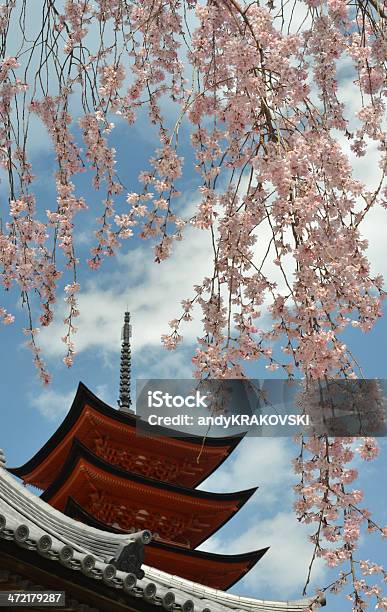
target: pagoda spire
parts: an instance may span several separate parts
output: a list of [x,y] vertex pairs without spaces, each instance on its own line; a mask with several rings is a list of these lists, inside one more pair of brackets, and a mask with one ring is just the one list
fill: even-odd
[[130,411],[132,402],[131,399],[131,349],[130,340],[132,333],[132,329],[130,323],[130,313],[126,310],[124,317],[124,324],[122,329],[121,340],[122,341],[121,348],[120,379],[120,393],[118,403],[119,409],[126,412]]

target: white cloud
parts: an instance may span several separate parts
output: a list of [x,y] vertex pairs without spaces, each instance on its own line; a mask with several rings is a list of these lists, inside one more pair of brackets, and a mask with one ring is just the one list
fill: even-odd
[[97,396],[99,398],[106,403],[112,406],[116,406],[117,399],[114,394],[112,388],[112,386],[107,384],[99,384],[101,385],[97,385],[95,389],[95,393]]
[[385,244],[385,230],[387,218],[386,211],[379,206],[370,210],[360,227],[362,236],[368,240],[369,244],[366,253],[371,265],[371,271],[373,275],[382,274],[386,282],[387,278],[387,262]]
[[67,413],[74,399],[74,392],[64,393],[56,391],[51,388],[42,390],[37,396],[30,398],[30,404],[35,408],[37,408],[40,413],[49,420],[54,421],[63,416]]
[[287,489],[291,495],[291,486],[295,482],[295,478],[291,471],[291,459],[296,455],[296,445],[291,446],[286,438],[267,438],[245,437],[228,461],[202,484],[200,488],[218,492],[227,492],[235,489],[237,482],[237,488],[241,490],[256,486],[260,487],[251,501],[262,506],[262,504],[271,504],[283,495]]
[[[313,545],[307,540],[307,534],[311,530],[299,523],[292,512],[280,511],[275,516],[260,520],[258,516],[253,517],[249,525],[241,535],[233,539],[212,538],[206,549],[221,554],[240,553],[269,546],[269,550],[259,562],[238,585],[238,593],[252,589],[258,596],[261,589],[269,589],[272,594],[279,599],[284,599],[300,595],[306,579],[308,566],[313,553]],[[312,581],[322,584],[326,570],[321,560],[317,560],[312,575]],[[282,503],[279,499],[279,508]]]
[[183,347],[179,347],[173,351],[167,351],[162,347],[152,347],[151,350],[138,351],[135,356],[137,375],[138,378],[159,378],[188,379],[192,378],[192,369],[191,358],[194,353],[195,346],[189,344]]
[[[192,296],[194,283],[200,283],[208,271],[208,266],[212,259],[210,234],[190,227],[185,239],[175,245],[175,251],[171,258],[158,265],[154,263],[149,244],[134,249],[127,254],[118,256],[115,272],[100,271],[93,281],[89,281],[79,296],[79,303],[81,314],[77,322],[79,329],[75,339],[78,352],[91,348],[101,348],[106,351],[118,351],[123,312],[127,307],[131,311],[134,331],[132,345],[134,351],[143,351],[151,345],[160,345],[160,335],[169,331],[168,321],[181,314],[180,300]],[[57,310],[55,322],[47,329],[42,330],[39,340],[46,354],[50,356],[63,355],[64,347],[60,339],[63,334],[62,320],[65,315],[65,307],[63,303]],[[194,343],[200,330],[200,321],[196,320],[183,327],[183,333],[187,343]],[[175,359],[165,356],[166,361]]]

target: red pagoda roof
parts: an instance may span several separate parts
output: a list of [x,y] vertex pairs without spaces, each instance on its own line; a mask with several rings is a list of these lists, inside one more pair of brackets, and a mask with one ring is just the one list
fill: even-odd
[[[158,541],[153,540],[145,548],[145,564],[160,569],[174,575],[217,589],[226,590],[230,588],[248,572],[262,557],[267,551],[269,547],[247,553],[232,555],[221,555],[208,552],[195,550],[191,551]],[[80,521],[95,528],[121,534],[128,533],[117,528],[105,525],[90,514],[70,496],[66,505],[65,514],[70,517]]]
[[193,490],[128,472],[107,462],[94,454],[75,438],[71,450],[59,474],[40,497],[63,512],[70,497],[98,520],[106,525],[116,526],[125,531],[133,529],[149,529],[156,539],[189,549],[196,548],[223,525],[238,511],[258,488],[253,488],[248,490],[230,493],[216,493],[199,490]]
[[[96,455],[128,472],[145,476],[190,488],[195,488],[213,472],[230,454],[242,438],[244,434],[219,438],[210,437],[205,440],[200,436],[190,436],[178,437],[182,433],[159,427],[149,427],[145,435],[137,435],[136,428],[139,419],[136,415],[116,410],[99,399],[81,382],[70,410],[62,423],[43,447],[28,461],[22,466],[8,470],[26,482],[43,490],[50,486],[55,479],[70,451],[73,440],[77,438]],[[144,432],[143,424],[140,431]]]

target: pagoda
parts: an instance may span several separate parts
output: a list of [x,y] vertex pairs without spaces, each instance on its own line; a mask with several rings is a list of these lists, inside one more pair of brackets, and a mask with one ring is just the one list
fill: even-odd
[[106,404],[80,383],[70,410],[58,429],[38,452],[22,466],[7,470],[25,482],[42,490],[41,499],[58,511],[93,528],[120,535],[149,530],[153,537],[144,552],[146,565],[193,582],[220,590],[227,590],[244,575],[264,555],[268,548],[237,555],[219,555],[197,550],[200,545],[230,519],[255,492],[256,488],[230,493],[215,493],[197,489],[198,485],[219,467],[242,439],[242,435],[206,439],[204,444],[201,436],[173,437],[171,430],[160,427],[150,427],[146,436],[135,434],[139,419],[131,409],[130,380],[131,375],[130,316],[126,311],[122,335],[120,385],[118,410]]

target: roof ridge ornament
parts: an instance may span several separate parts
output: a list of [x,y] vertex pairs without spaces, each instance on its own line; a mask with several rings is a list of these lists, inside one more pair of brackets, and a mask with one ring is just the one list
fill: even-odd
[[132,404],[131,397],[131,350],[130,339],[132,335],[132,327],[130,323],[130,312],[126,310],[124,317],[124,324],[122,328],[121,341],[120,383],[120,392],[118,402],[119,410],[126,412],[132,411],[131,404]]
[[144,530],[133,534],[129,538],[127,544],[122,544],[117,550],[114,558],[110,559],[110,563],[118,570],[134,574],[139,579],[144,578],[145,573],[141,567],[144,562],[144,545],[149,543],[152,538],[150,531]]

